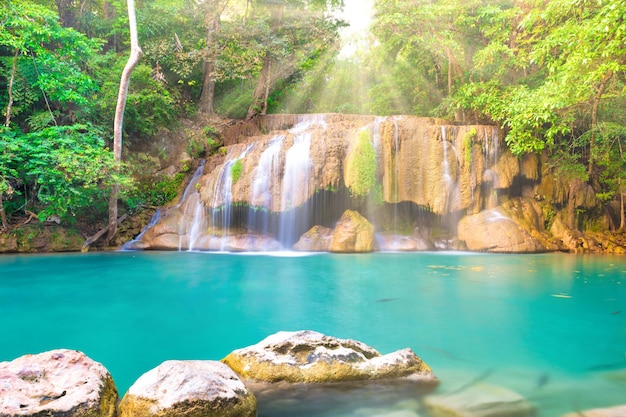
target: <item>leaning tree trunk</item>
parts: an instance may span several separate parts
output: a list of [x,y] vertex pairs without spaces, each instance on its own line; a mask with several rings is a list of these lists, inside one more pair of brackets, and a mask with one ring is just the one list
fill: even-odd
[[246,120],[250,120],[259,114],[263,114],[267,109],[267,97],[269,96],[269,92],[271,79],[271,61],[272,63],[270,52],[267,52],[265,56],[260,76],[257,85],[253,94],[253,97],[246,116]]
[[[123,117],[127,98],[131,75],[134,68],[142,56],[142,51],[139,45],[135,13],[134,0],[127,0],[127,4],[130,30],[131,46],[131,51],[129,59],[122,73],[119,90],[114,122],[114,158],[118,165],[118,170],[121,162]],[[118,207],[117,202],[119,189],[118,184],[114,184],[112,188],[109,203],[109,222],[107,239],[107,243],[114,237],[117,231],[117,219]]]
[[588,174],[591,179],[594,169],[595,160],[594,156],[595,148],[596,137],[598,122],[598,113],[600,102],[608,83],[613,76],[613,72],[608,72],[605,76],[601,82],[599,86],[596,94],[593,100],[591,115],[591,135],[589,145],[589,155]]

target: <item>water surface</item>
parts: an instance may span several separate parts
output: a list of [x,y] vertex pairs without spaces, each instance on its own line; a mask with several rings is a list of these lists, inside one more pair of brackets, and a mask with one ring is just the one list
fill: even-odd
[[[277,331],[309,329],[338,337],[358,339],[385,354],[409,346],[430,365],[443,384],[437,390],[447,393],[475,383],[499,385],[522,394],[537,407],[539,416],[559,416],[564,412],[626,403],[626,258],[556,254],[515,256],[450,253],[285,256],[158,252],[122,252],[114,253],[0,256],[0,361],[57,348],[78,349],[108,367],[122,395],[141,374],[169,359],[221,359],[234,349],[250,345]],[[369,386],[259,394],[259,416],[365,416],[419,409],[420,393],[409,387]]]

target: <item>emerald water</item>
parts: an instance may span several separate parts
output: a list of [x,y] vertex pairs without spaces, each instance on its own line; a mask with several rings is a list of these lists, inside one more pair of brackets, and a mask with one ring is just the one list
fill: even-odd
[[[141,374],[169,359],[220,359],[235,349],[250,345],[279,330],[314,330],[336,337],[357,339],[385,353],[410,346],[430,366],[441,381],[438,392],[452,392],[476,383],[498,385],[522,394],[537,408],[539,416],[559,416],[566,412],[626,403],[626,257],[558,255],[484,255],[456,253],[437,253],[285,256],[166,252],[118,252],[108,253],[31,256],[0,255],[0,361],[57,348],[77,349],[107,366],[122,395]],[[287,417],[296,416],[371,416],[418,408],[419,392],[406,387],[368,385],[259,394],[259,416]]]

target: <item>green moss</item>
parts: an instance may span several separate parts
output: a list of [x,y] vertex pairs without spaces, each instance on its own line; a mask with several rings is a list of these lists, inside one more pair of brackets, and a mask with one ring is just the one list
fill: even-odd
[[232,180],[233,184],[238,183],[236,182],[240,179],[243,169],[243,164],[241,159],[239,159],[235,161],[231,167],[231,172]]
[[376,155],[369,130],[363,130],[359,132],[358,143],[350,155],[348,163],[347,178],[351,195],[355,197],[365,197],[371,192],[375,190],[376,182]]
[[464,140],[464,154],[466,165],[469,166],[471,165],[473,158],[472,150],[473,148],[473,143],[477,135],[477,131],[475,127],[471,127],[469,131]]

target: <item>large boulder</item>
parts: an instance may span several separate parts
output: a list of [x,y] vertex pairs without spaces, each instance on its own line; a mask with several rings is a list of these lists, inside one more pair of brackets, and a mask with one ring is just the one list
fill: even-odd
[[300,331],[296,332],[280,332],[270,336],[255,345],[234,351],[222,360],[246,380],[265,382],[312,383],[346,382],[351,381],[399,378],[434,384],[438,381],[428,366],[414,353],[408,348],[385,355],[362,343],[354,340],[330,337],[314,331]]
[[336,225],[334,230],[329,248],[331,252],[343,253],[366,252],[372,252],[375,248],[375,228],[371,223],[357,212],[352,210],[346,210]]
[[626,405],[622,405],[613,407],[605,408],[601,408],[575,412],[566,414],[562,417],[622,417],[626,416]]
[[323,252],[329,252],[333,234],[333,229],[318,225],[316,225],[300,237],[300,238],[294,245],[293,249],[300,251]]
[[164,363],[142,375],[129,389],[119,405],[120,417],[202,417],[206,416],[219,417],[253,417],[257,415],[257,405],[255,397],[229,367],[218,361],[172,361]]
[[26,355],[9,362],[0,362],[0,416],[5,417],[11,416],[82,417],[112,417],[116,415],[116,406],[118,394],[111,375],[102,364],[94,361],[81,352],[61,349],[33,355]]
[[494,209],[486,210],[474,215],[467,216],[460,220],[457,231],[459,239],[465,242],[467,250],[504,253],[524,253],[543,252],[555,248],[543,234],[543,218],[540,209],[532,199],[524,198],[510,200],[510,201]]
[[529,417],[534,414],[534,407],[519,394],[502,387],[482,383],[478,383],[461,390],[446,394],[434,394],[424,398],[424,405],[435,415],[442,417]]

